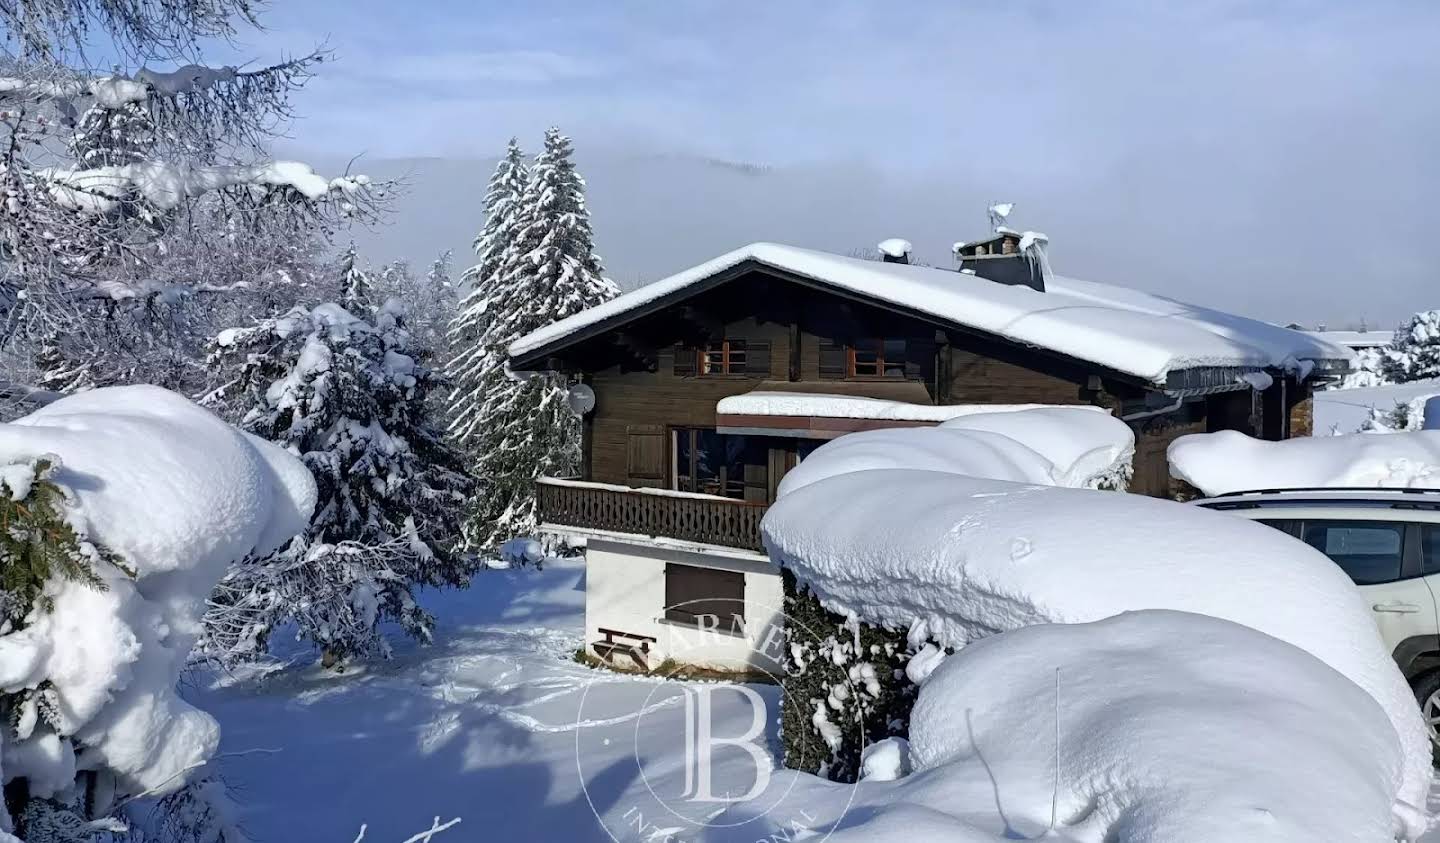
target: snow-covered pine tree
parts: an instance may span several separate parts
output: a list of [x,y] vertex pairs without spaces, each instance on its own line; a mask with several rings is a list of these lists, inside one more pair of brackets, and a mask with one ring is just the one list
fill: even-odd
[[[398,299],[368,312],[353,313],[333,302],[294,310],[251,327],[222,332],[215,341],[213,361],[239,363],[239,376],[211,400],[224,400],[224,393],[239,391],[251,405],[240,425],[299,454],[316,478],[320,497],[307,535],[273,558],[235,567],[218,588],[208,622],[207,654],[223,661],[241,659],[264,650],[270,631],[283,621],[295,622],[301,635],[322,649],[327,665],[346,657],[389,651],[376,626],[383,620],[394,620],[413,636],[428,640],[432,620],[412,598],[416,586],[465,586],[474,562],[457,547],[465,504],[473,485],[458,453],[444,441],[442,429],[429,416],[426,399],[444,380],[415,355]],[[353,257],[341,266],[353,268]]]
[[360,265],[353,240],[341,254],[339,260],[339,268],[340,306],[355,314],[363,314],[373,309],[373,282],[366,271]]
[[555,375],[515,376],[508,368],[508,345],[518,337],[615,297],[619,289],[602,275],[602,266],[593,249],[593,234],[584,198],[584,182],[574,166],[570,139],[554,128],[546,132],[543,150],[536,158],[518,205],[510,243],[483,311],[486,322],[479,338],[473,396],[478,401],[469,438],[475,474],[484,485],[476,509],[466,526],[466,541],[480,552],[495,553],[511,538],[533,535],[537,526],[533,480],[537,477],[574,475],[580,468],[580,423],[564,402],[565,382]]
[[502,364],[487,352],[484,337],[492,306],[498,300],[516,232],[517,210],[529,176],[518,141],[513,137],[490,179],[484,203],[484,223],[473,244],[478,262],[463,273],[460,284],[469,291],[461,301],[447,332],[449,355],[446,370],[451,380],[449,433],[465,449],[474,450],[478,444],[481,403],[484,385]]
[[1391,344],[1383,350],[1381,365],[1383,373],[1387,380],[1394,383],[1400,383],[1440,377],[1440,309],[1417,313],[1397,330]]

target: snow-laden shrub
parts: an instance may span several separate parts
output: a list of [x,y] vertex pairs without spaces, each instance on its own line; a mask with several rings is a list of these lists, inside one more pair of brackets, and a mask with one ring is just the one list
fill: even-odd
[[750,813],[783,797],[786,806],[802,806],[808,837],[841,843],[1001,843],[1008,840],[1139,843],[1315,843],[1365,843],[1416,839],[1426,824],[1422,806],[1394,804],[1394,786],[1407,760],[1377,701],[1317,658],[1285,642],[1235,623],[1191,613],[1152,610],[1126,613],[1095,622],[1040,624],[988,636],[950,655],[923,683],[911,715],[908,747],[892,740],[888,759],[872,753],[872,776],[860,787],[839,787],[811,777],[783,771],[771,779],[768,792],[716,819],[716,826],[745,828],[743,841],[802,839],[786,824],[799,810]]
[[349,656],[389,652],[379,632],[380,621],[395,621],[410,634],[428,640],[432,620],[416,603],[411,592],[418,586],[465,586],[475,569],[473,559],[458,548],[463,514],[473,483],[429,413],[428,396],[445,382],[414,350],[401,305],[393,299],[378,308],[368,307],[369,286],[352,261],[344,263],[349,309],[333,303],[293,310],[250,327],[220,333],[211,359],[222,364],[239,362],[237,378],[206,400],[246,406],[241,426],[298,454],[316,477],[320,498],[305,538],[272,558],[247,561],[227,574],[213,598],[202,652],[223,662],[250,658],[263,652],[275,627],[295,623],[300,635],[322,649],[327,664]]
[[1369,416],[1358,431],[1364,433],[1388,433],[1417,431],[1426,429],[1427,415],[1427,404],[1437,397],[1434,395],[1423,395],[1404,401],[1396,401],[1390,409],[1371,408]]
[[[786,767],[813,772],[836,781],[855,781],[860,773],[863,748],[888,737],[905,737],[917,685],[943,657],[944,649],[932,641],[927,627],[902,614],[880,619],[842,608],[806,583],[810,569],[793,561],[778,544],[770,552],[783,566],[790,645],[785,668],[782,726]],[[1017,407],[961,416],[933,428],[881,430],[848,435],[825,445],[787,474],[779,489],[782,500],[841,475],[890,469],[927,469],[961,475],[999,476],[1025,483],[1104,489],[1124,488],[1130,477],[1135,438],[1129,427],[1098,407]],[[866,518],[866,529],[878,528]]]
[[784,766],[842,782],[856,782],[861,768],[861,756],[865,747],[888,737],[906,737],[917,686],[907,678],[905,668],[910,656],[905,633],[847,619],[827,609],[787,571],[783,571],[788,640],[784,666],[781,734]]
[[1392,344],[1384,349],[1381,364],[1382,373],[1390,382],[1397,383],[1440,377],[1440,310],[1431,310],[1418,313],[1397,329]]
[[90,840],[102,830],[123,828],[121,807],[140,796],[163,799],[197,776],[218,747],[218,724],[176,693],[176,680],[197,637],[206,596],[229,564],[252,553],[267,553],[303,528],[315,499],[315,484],[297,459],[241,432],[171,392],[151,387],[102,388],[62,399],[11,424],[0,424],[0,519],[6,525],[0,551],[6,614],[0,622],[0,707],[7,728],[0,750],[6,785],[0,828],[32,843]]

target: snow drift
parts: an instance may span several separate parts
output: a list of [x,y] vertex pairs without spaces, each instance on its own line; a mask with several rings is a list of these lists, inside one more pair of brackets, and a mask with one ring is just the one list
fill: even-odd
[[859,471],[889,468],[926,469],[968,476],[985,477],[1046,485],[1091,488],[1122,485],[1129,476],[1135,441],[1130,427],[1096,407],[1021,407],[997,412],[964,414],[932,428],[876,430],[846,435],[826,444],[784,477],[778,491],[782,496],[829,477]]
[[1275,442],[1259,440],[1234,431],[1186,435],[1171,443],[1167,456],[1174,474],[1209,495],[1256,489],[1335,487],[1407,487],[1440,488],[1440,431],[1423,430],[1380,435],[1360,434],[1291,439]]
[[69,789],[77,766],[113,772],[118,793],[166,793],[185,784],[184,772],[211,757],[218,742],[218,724],[175,694],[176,679],[196,637],[205,599],[228,565],[252,553],[268,553],[304,528],[315,500],[315,483],[298,460],[274,446],[240,432],[176,394],[153,386],[105,388],[67,397],[13,423],[0,425],[0,468],[49,459],[60,466],[50,478],[69,493],[69,519],[76,529],[120,556],[133,577],[113,566],[96,567],[106,589],[62,581],[52,587],[53,610],[33,612],[26,627],[0,636],[0,688],[10,694],[49,681],[57,694],[63,734],[72,735],[84,751],[81,758],[49,732],[18,742],[6,739],[2,763],[5,779],[28,777],[34,797]]
[[[1217,841],[1374,842],[1395,838],[1391,788],[1402,764],[1401,749],[1375,700],[1326,665],[1290,645],[1237,624],[1188,613],[1143,610],[1088,624],[1032,626],[977,642],[949,658],[924,684],[912,713],[909,748],[914,772],[896,782],[868,779],[851,790],[788,773],[770,785],[792,805],[803,805],[814,829],[838,828],[830,843],[909,843],[920,840],[995,841],[1042,838],[1080,843],[1213,843]],[[745,841],[763,837],[750,827]]]
[[[989,439],[975,434],[945,438],[946,430],[888,431],[885,450],[863,460],[863,443],[848,447],[845,437],[818,450],[799,467],[761,525],[770,558],[795,572],[827,608],[868,623],[909,631],[913,646],[931,640],[949,648],[1040,624],[1081,624],[1147,608],[1175,610],[1237,623],[1299,648],[1350,680],[1378,703],[1398,740],[1400,762],[1378,782],[1411,839],[1423,831],[1425,798],[1431,777],[1429,740],[1410,690],[1380,639],[1368,607],[1349,579],[1326,556],[1270,528],[1219,513],[1157,499],[1078,488],[1060,488],[1032,463],[993,458]],[[1031,452],[1055,455],[1101,453],[1115,445],[1103,426],[1092,430],[1038,424],[1033,428],[1003,416],[989,422]],[[1132,762],[1125,745],[1096,745],[1090,760],[1095,776]],[[1225,683],[1225,671],[1250,677],[1235,655],[1232,650],[1229,663],[1202,662],[1221,674],[1204,680]],[[964,697],[946,697],[953,719],[970,703]],[[1143,798],[1164,801],[1179,798],[1163,789]],[[1175,694],[1190,694],[1189,685],[1178,685]],[[1337,775],[1374,773],[1370,767]],[[1162,836],[1124,839],[1181,839]]]

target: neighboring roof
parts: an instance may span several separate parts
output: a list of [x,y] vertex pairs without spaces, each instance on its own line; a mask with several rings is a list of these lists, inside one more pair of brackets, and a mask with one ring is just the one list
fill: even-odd
[[1348,349],[1298,331],[1123,288],[1051,275],[1045,292],[1002,284],[946,269],[870,261],[771,243],[754,243],[626,294],[517,339],[508,350],[518,360],[549,352],[627,321],[631,314],[686,298],[694,286],[750,262],[846,294],[928,315],[942,323],[983,332],[1029,346],[1041,348],[1163,385],[1172,371],[1201,368],[1284,368],[1300,361],[1346,365],[1353,355]]
[[1315,331],[1307,333],[1324,341],[1344,346],[1353,349],[1361,349],[1381,347],[1390,344],[1393,339],[1393,332],[1389,331]]

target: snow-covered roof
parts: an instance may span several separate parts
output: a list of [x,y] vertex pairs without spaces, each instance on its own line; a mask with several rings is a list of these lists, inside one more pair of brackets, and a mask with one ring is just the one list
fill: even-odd
[[1022,344],[1042,348],[1162,385],[1172,371],[1214,367],[1309,369],[1299,361],[1346,363],[1354,356],[1348,349],[1299,331],[1134,290],[1051,275],[1045,292],[1002,284],[946,269],[871,261],[772,243],[753,243],[633,291],[517,339],[508,350],[516,360],[602,330],[634,311],[686,295],[687,289],[749,261],[872,300],[921,313],[947,323],[993,334]]
[[[719,415],[795,417],[818,417],[847,419],[940,422],[971,415],[1039,409],[1059,405],[1023,404],[999,405],[987,404],[932,405],[858,396],[762,390],[722,398],[715,409]],[[1077,404],[1074,408],[1107,413],[1104,408]]]
[[1308,333],[1324,341],[1354,349],[1361,349],[1382,347],[1391,343],[1393,339],[1393,331],[1313,331]]

